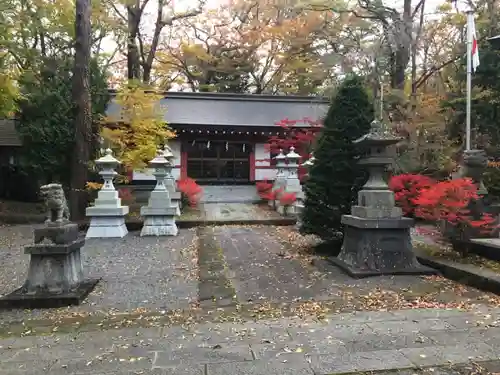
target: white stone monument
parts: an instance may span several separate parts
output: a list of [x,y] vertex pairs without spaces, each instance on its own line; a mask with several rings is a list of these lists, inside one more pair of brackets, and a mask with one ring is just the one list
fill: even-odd
[[175,158],[169,146],[166,143],[163,150],[163,156],[167,161],[166,168],[166,172],[165,185],[168,192],[173,205],[176,209],[176,217],[181,215],[180,205],[181,199],[181,192],[177,191],[176,183],[175,179],[172,174],[173,162]]
[[105,155],[95,162],[97,166],[102,170],[98,173],[104,178],[104,184],[98,194],[93,206],[86,209],[86,216],[91,218],[89,229],[86,234],[86,238],[123,238],[128,232],[125,222],[125,217],[129,211],[129,206],[121,206],[121,200],[113,184],[113,178],[117,175],[116,168],[120,163],[112,154],[112,150],[108,148],[105,152]]
[[[279,154],[273,158],[276,160],[276,165],[277,171],[275,179],[273,185],[272,190],[274,191],[283,188],[286,180],[287,175],[286,168],[286,157],[284,154],[282,149],[280,149]],[[270,200],[268,205],[274,208],[277,206],[277,200],[272,201]]]
[[[299,154],[295,153],[295,148],[292,146],[289,153],[285,156],[287,161],[286,168],[285,166],[286,174],[286,178],[283,187],[283,193],[295,193],[298,199],[301,199],[302,189],[298,175],[299,162],[300,158],[301,158]],[[281,205],[278,200],[277,211],[281,214],[285,214],[285,207]],[[288,214],[295,214],[295,204],[286,208]]]
[[149,198],[148,205],[141,208],[141,214],[144,218],[144,222],[140,236],[176,236],[179,232],[175,220],[176,212],[176,208],[173,204],[170,198],[169,192],[166,187],[165,182],[167,174],[167,166],[169,163],[165,157],[163,151],[159,150],[156,157],[149,162],[149,166],[154,169],[153,175],[155,176],[157,183]]

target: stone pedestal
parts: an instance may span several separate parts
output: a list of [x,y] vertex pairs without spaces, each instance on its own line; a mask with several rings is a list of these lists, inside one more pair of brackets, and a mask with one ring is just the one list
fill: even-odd
[[86,216],[91,218],[90,224],[85,238],[123,238],[128,232],[125,222],[125,217],[129,211],[129,207],[121,205],[121,200],[113,184],[113,179],[117,174],[114,169],[121,163],[112,156],[112,151],[107,148],[105,156],[95,161],[97,166],[101,168],[100,174],[104,180],[104,184],[98,194],[93,206],[86,209]]
[[[299,201],[303,200],[302,186],[298,177],[298,171],[300,156],[294,151],[294,147],[292,146],[289,153],[286,156],[287,163],[285,168],[286,172],[286,177],[283,184],[283,193],[294,193]],[[295,204],[285,207],[280,204],[279,199],[276,205],[278,213],[285,215],[296,215],[296,206]]]
[[68,222],[60,225],[49,223],[46,227],[34,230],[35,244],[25,248],[25,253],[30,255],[30,264],[27,279],[22,287],[7,296],[0,298],[0,307],[7,308],[49,308],[80,304],[94,288],[99,279],[85,279],[81,259],[80,251],[85,242],[85,238],[79,238],[78,224]]
[[[303,185],[302,187],[302,194],[297,199],[297,201],[295,205],[295,210],[297,219],[296,224],[296,229],[300,231],[302,226],[302,213],[304,209],[305,193],[304,195]],[[301,166],[306,168],[306,176],[305,174],[304,178],[306,182],[309,177],[309,171],[310,169],[314,164],[315,159],[312,152],[309,158],[309,159],[304,162]]]
[[166,169],[165,186],[168,192],[173,206],[176,210],[176,217],[181,215],[180,205],[181,207],[181,192],[177,191],[176,183],[175,179],[172,174],[173,162],[174,158],[175,158],[168,145],[164,145],[163,156],[168,162],[165,167]]
[[[286,168],[286,157],[284,154],[282,149],[280,149],[279,154],[274,158],[276,161],[276,165],[277,171],[273,185],[272,192],[283,188],[286,180],[287,175]],[[277,200],[267,202],[271,207],[276,208],[277,206]]]
[[402,217],[402,210],[394,205],[394,193],[390,191],[384,177],[385,167],[391,163],[392,159],[388,152],[388,147],[397,143],[399,139],[391,135],[381,123],[374,121],[370,133],[355,141],[359,147],[369,148],[369,154],[360,162],[368,167],[370,175],[368,180],[358,195],[358,205],[352,207],[351,215],[342,215],[342,221],[344,228],[344,241],[338,257],[329,259],[351,276],[359,278],[364,277],[382,275],[413,274],[435,274],[436,272],[419,264],[413,251],[410,234],[410,230],[414,223],[413,219]]
[[179,232],[175,220],[178,207],[172,204],[169,193],[165,185],[165,178],[167,175],[167,168],[168,162],[163,156],[163,152],[160,151],[154,159],[149,162],[150,167],[155,169],[154,175],[157,181],[155,188],[151,193],[147,206],[141,208],[141,214],[144,218],[144,223],[141,232],[141,236],[176,236]]
[[484,173],[487,167],[488,162],[486,152],[483,150],[468,150],[463,152],[463,161],[460,170],[460,176],[470,178],[477,184],[478,188],[478,194],[484,197],[488,193],[486,188],[483,182]]

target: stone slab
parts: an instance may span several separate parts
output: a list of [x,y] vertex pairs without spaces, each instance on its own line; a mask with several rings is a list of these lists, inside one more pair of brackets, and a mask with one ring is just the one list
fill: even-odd
[[7,309],[19,308],[23,309],[46,308],[55,308],[81,304],[92,291],[100,280],[101,279],[91,279],[83,282],[74,290],[67,293],[53,294],[49,293],[45,294],[39,293],[40,294],[28,295],[23,292],[23,288],[20,288],[0,299],[0,309]]
[[423,348],[406,348],[398,350],[413,363],[418,366],[432,366],[447,363],[453,364],[464,363],[471,361],[488,360],[498,359],[498,355],[494,352],[492,348],[485,344],[479,343],[468,343],[463,345],[453,346],[430,346]]
[[216,346],[204,348],[191,347],[184,351],[178,350],[161,351],[157,352],[153,364],[153,368],[158,368],[169,367],[176,364],[186,362],[202,364],[207,363],[230,362],[240,362],[254,360],[249,345],[242,345],[238,346],[234,345],[229,346],[223,345],[216,345]]
[[381,351],[364,352],[336,355],[325,355],[311,356],[311,367],[315,374],[320,374],[322,375],[340,373],[344,373],[360,371],[374,371],[394,369],[398,369],[414,367],[414,364],[402,353],[396,350],[379,350]]
[[277,358],[271,361],[269,360],[257,360],[249,362],[239,362],[212,364],[207,364],[207,375],[315,375],[306,360],[304,356],[298,355],[288,355],[284,358]]
[[25,247],[24,254],[41,255],[62,255],[69,254],[82,248],[85,243],[85,239],[81,239],[75,240],[70,243],[62,244],[37,244]]
[[112,216],[110,217],[117,216],[124,216],[128,214],[129,212],[129,207],[127,206],[120,206],[116,207],[108,206],[91,206],[86,209],[86,216],[98,216],[105,217]]
[[128,230],[125,224],[125,217],[98,217],[94,216],[91,220],[89,227],[86,234],[86,238],[123,238],[128,234]]
[[420,265],[415,266],[402,269],[384,270],[378,271],[366,270],[360,270],[353,267],[342,260],[336,257],[328,257],[327,260],[334,265],[338,267],[348,275],[354,278],[362,278],[379,276],[388,275],[435,275],[439,273],[434,269]]
[[370,219],[362,218],[351,215],[343,215],[341,220],[343,225],[349,225],[357,228],[370,229],[403,229],[412,227],[414,224],[414,220],[409,218],[404,217],[397,219]]
[[163,216],[172,217],[176,216],[176,208],[174,205],[170,205],[172,206],[162,208],[145,206],[141,207],[140,214],[141,212],[141,216]]
[[45,239],[51,240],[54,244],[65,244],[69,243],[78,239],[79,232],[78,225],[74,223],[63,224],[65,225],[53,226],[48,226],[34,229],[34,241],[36,245],[41,242]]

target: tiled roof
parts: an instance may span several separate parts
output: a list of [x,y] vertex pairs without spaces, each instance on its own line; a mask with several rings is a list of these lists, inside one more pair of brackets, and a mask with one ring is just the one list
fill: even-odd
[[[299,120],[306,118],[314,121],[321,120],[325,115],[328,108],[328,100],[321,97],[308,97],[217,93],[167,92],[159,104],[166,109],[165,118],[168,124],[173,125],[240,126],[266,127],[273,126],[282,119]],[[21,142],[16,132],[14,120],[0,120],[0,146],[20,146]],[[117,103],[112,99],[107,110],[107,115],[111,118],[119,116],[119,109]]]
[[[325,116],[328,106],[327,99],[319,97],[276,96],[268,95],[210,93],[167,92],[159,104],[166,109],[165,119],[169,125],[196,125],[219,126],[273,126],[277,122],[285,118],[292,120],[300,120],[304,118],[308,118],[315,121],[320,120]],[[108,116],[112,118],[119,115],[118,105],[112,101],[108,108]]]

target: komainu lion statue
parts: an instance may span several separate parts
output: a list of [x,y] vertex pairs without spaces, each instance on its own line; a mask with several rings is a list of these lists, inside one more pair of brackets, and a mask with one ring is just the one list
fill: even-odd
[[45,222],[46,224],[53,223],[61,223],[65,221],[69,221],[70,217],[69,209],[67,203],[63,188],[61,184],[51,183],[40,187],[40,193],[41,197],[45,200],[45,204],[47,211],[47,218]]

